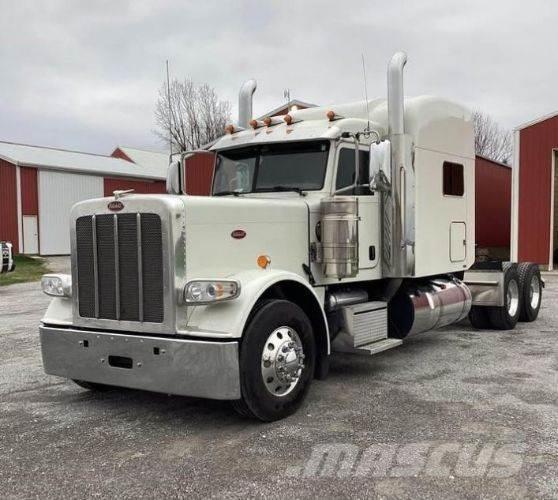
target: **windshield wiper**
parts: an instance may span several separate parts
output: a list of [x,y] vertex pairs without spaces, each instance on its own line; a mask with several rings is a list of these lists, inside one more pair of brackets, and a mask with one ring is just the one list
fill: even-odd
[[243,193],[238,191],[234,191],[230,190],[232,191],[224,191],[218,192],[213,194],[214,198],[216,196],[220,196],[233,195],[236,197],[241,196],[239,195]]
[[278,185],[279,186],[275,186],[268,188],[262,189],[258,189],[257,192],[296,192],[302,196],[306,196],[306,194],[302,189],[298,187],[294,187]]

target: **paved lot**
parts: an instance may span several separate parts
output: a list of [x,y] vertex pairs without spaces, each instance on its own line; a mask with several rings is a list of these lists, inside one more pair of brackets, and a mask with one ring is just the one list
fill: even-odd
[[[13,285],[0,290],[0,497],[28,498],[91,497],[185,496],[347,497],[351,496],[412,497],[556,497],[558,493],[558,336],[556,329],[558,306],[558,277],[549,277],[540,318],[535,324],[521,324],[514,332],[476,331],[466,326],[415,336],[401,347],[370,358],[335,356],[328,381],[315,381],[306,404],[298,414],[278,423],[262,424],[241,419],[224,403],[123,390],[96,395],[61,379],[43,375],[36,327],[48,301],[38,290],[38,284]],[[321,453],[329,448],[331,461],[320,461]],[[334,466],[335,451],[342,459]]]

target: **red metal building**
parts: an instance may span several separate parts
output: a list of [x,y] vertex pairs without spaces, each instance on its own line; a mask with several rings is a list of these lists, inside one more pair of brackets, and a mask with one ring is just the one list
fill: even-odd
[[114,157],[4,142],[0,142],[0,240],[12,241],[16,253],[51,255],[69,254],[69,212],[72,205],[80,200],[111,195],[116,189],[132,189],[141,193],[165,193],[166,159],[164,168],[151,162],[147,164],[138,164]]
[[477,249],[487,249],[494,256],[509,258],[511,215],[511,203],[512,175],[511,166],[477,155],[475,163],[475,236]]
[[556,157],[558,149],[558,112],[525,124],[517,128],[514,135],[515,140],[512,219],[512,258],[521,261],[532,261],[552,269],[556,261],[558,245],[558,228],[556,200]]

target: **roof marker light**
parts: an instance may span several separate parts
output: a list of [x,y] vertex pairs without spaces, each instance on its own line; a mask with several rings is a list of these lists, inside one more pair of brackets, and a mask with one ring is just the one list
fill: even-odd
[[251,119],[249,123],[250,127],[254,129],[258,128],[259,125],[257,120],[255,119]]
[[228,134],[234,134],[235,130],[235,128],[233,124],[230,124],[225,127],[225,133]]
[[265,125],[266,126],[270,126],[272,124],[272,120],[271,117],[266,117],[263,121]]
[[290,114],[286,114],[284,117],[284,121],[285,121],[287,125],[291,125],[293,122],[293,118]]
[[329,110],[326,114],[327,117],[329,121],[333,121],[335,118],[335,112],[331,110]]

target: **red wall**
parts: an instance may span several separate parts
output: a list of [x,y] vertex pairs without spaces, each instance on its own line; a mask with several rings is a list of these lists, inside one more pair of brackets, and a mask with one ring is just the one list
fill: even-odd
[[112,196],[114,190],[124,190],[133,189],[136,193],[155,194],[166,193],[166,185],[165,181],[155,181],[137,180],[125,178],[108,178],[107,176],[104,180],[104,196]]
[[490,247],[509,247],[510,243],[511,209],[511,191],[512,181],[511,168],[481,157],[477,156],[475,163],[475,237],[477,246],[485,248]]
[[38,201],[37,178],[37,169],[28,167],[20,167],[21,188],[22,210],[22,215],[38,215]]
[[558,147],[558,116],[530,126],[520,131],[520,151],[518,235],[518,261],[530,261],[542,264],[548,264],[549,258],[550,234],[552,163],[553,148]]
[[206,196],[210,194],[215,159],[215,155],[211,154],[197,154],[186,160],[186,192],[190,195],[197,195]]
[[19,253],[18,238],[17,201],[16,166],[0,159],[0,240],[5,241],[11,241],[15,252]]
[[120,148],[116,148],[111,154],[112,157],[118,158],[134,163]]

